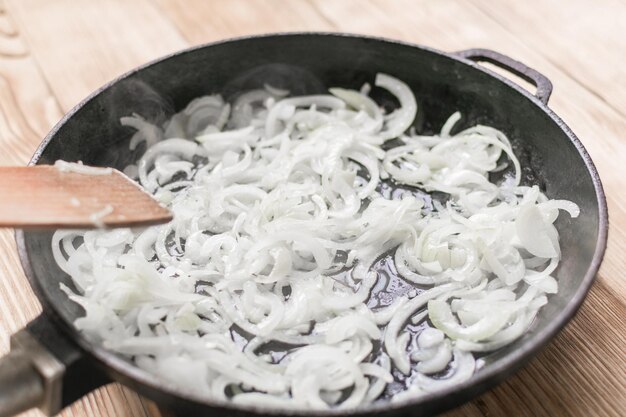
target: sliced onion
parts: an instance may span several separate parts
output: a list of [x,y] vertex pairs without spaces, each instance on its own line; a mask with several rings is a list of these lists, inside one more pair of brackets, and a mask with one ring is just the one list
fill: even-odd
[[509,320],[509,315],[505,312],[496,312],[495,310],[490,314],[485,315],[475,324],[466,327],[459,324],[454,317],[448,303],[441,300],[432,300],[428,302],[429,316],[434,326],[443,331],[446,335],[452,339],[460,339],[472,341],[478,341],[486,339],[495,334],[505,326]]
[[[396,97],[399,107],[389,114],[369,96],[369,84],[359,91],[335,88],[327,95],[288,97],[288,92],[269,87],[241,93],[232,104],[217,94],[196,98],[164,124],[154,124],[134,114],[120,122],[136,130],[128,145],[131,150],[144,149],[144,154],[124,170],[176,214],[170,224],[142,229],[57,231],[52,238],[53,255],[60,269],[71,276],[76,292],[63,285],[62,290],[86,311],[74,324],[93,341],[125,357],[166,384],[214,399],[275,409],[353,409],[377,400],[392,381],[392,366],[409,377],[409,387],[393,400],[418,396],[468,380],[477,366],[471,352],[484,352],[504,346],[524,334],[538,311],[559,288],[553,275],[560,257],[557,231],[553,225],[561,209],[576,217],[580,211],[573,202],[549,199],[535,186],[520,186],[521,168],[507,136],[495,128],[478,125],[452,134],[462,115],[453,112],[437,135],[419,135],[413,127],[418,102],[405,82],[380,73],[374,83]],[[58,162],[57,167],[100,175],[111,170]],[[489,182],[490,174],[508,169],[501,184]],[[416,326],[428,326],[427,318],[436,328],[426,327],[415,337]]]

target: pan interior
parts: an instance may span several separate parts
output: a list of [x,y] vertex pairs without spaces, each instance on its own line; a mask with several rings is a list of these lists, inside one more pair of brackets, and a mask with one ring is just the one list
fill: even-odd
[[[556,225],[561,234],[562,262],[555,274],[559,284],[559,291],[541,311],[531,328],[523,337],[506,347],[483,357],[484,365],[477,373],[484,372],[529,342],[559,315],[579,290],[594,255],[598,238],[599,209],[593,181],[579,152],[566,133],[550,116],[526,96],[494,77],[442,54],[406,45],[356,37],[309,35],[253,38],[213,45],[179,54],[134,72],[105,88],[80,106],[54,130],[37,163],[48,164],[60,159],[121,168],[134,161],[138,155],[128,151],[128,141],[134,131],[119,124],[120,117],[136,113],[154,122],[164,121],[194,98],[205,94],[220,93],[226,98],[233,98],[240,92],[268,84],[290,90],[293,95],[323,93],[330,85],[359,89],[364,82],[372,83],[376,72],[388,73],[406,82],[414,90],[419,108],[415,128],[419,133],[435,133],[453,112],[459,110],[464,115],[456,129],[483,123],[497,128],[508,134],[523,167],[525,181],[538,184],[549,197],[572,200],[581,207],[581,216],[572,222],[567,215],[560,216]],[[32,279],[41,299],[68,324],[83,314],[81,308],[68,300],[59,287],[60,282],[72,287],[71,279],[56,266],[50,247],[51,233],[28,231],[24,235],[26,249],[33,274]],[[393,99],[374,89],[374,98],[385,106],[394,107]]]

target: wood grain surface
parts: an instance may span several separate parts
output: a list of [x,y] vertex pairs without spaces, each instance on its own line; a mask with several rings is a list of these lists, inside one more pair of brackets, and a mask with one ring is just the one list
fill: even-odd
[[164,207],[140,186],[119,171],[108,168],[103,172],[95,175],[77,172],[51,165],[32,166],[0,166],[0,195],[9,196],[0,206],[0,227],[48,229],[71,228],[81,229],[99,227],[140,227],[168,223],[173,219],[172,213]]
[[[547,0],[281,0],[153,0],[79,0],[0,0],[0,165],[25,164],[43,136],[66,111],[105,82],[142,63],[186,46],[240,35],[268,32],[309,30],[342,31],[390,37],[450,51],[479,47],[494,49],[517,59],[549,76],[555,87],[549,106],[566,121],[587,148],[597,166],[606,189],[611,222],[608,250],[597,280],[577,317],[528,366],[493,390],[445,416],[626,416],[626,255],[626,177],[623,172],[626,155],[626,3],[622,0]],[[41,308],[21,271],[11,231],[0,231],[0,349],[8,351],[8,337],[37,315]],[[64,411],[62,416],[161,416],[157,406],[115,383],[88,395]],[[23,415],[42,416],[37,410]]]

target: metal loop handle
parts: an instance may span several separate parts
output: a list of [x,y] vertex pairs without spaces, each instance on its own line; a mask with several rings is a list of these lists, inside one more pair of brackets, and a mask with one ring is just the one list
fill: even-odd
[[475,62],[487,62],[493,64],[514,74],[534,85],[536,89],[535,95],[542,103],[547,104],[553,88],[551,81],[544,75],[520,62],[500,53],[486,49],[470,49],[456,52],[453,54],[462,58],[471,60]]

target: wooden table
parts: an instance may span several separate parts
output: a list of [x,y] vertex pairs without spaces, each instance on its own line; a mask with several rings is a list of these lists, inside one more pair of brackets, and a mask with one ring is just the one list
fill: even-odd
[[[400,39],[451,51],[475,47],[491,48],[514,57],[546,74],[556,87],[549,105],[566,121],[583,142],[596,163],[607,192],[611,221],[608,250],[597,280],[578,315],[556,339],[523,370],[492,391],[450,413],[446,416],[585,416],[626,414],[626,310],[625,306],[626,284],[626,107],[626,2],[622,0],[517,1],[469,0],[296,0],[292,1],[250,0],[181,1],[169,0],[111,0],[95,1],[0,0],[0,164],[25,164],[44,135],[73,105],[104,83],[139,64],[187,46],[239,35],[265,32],[310,30],[354,32]],[[0,348],[7,351],[9,335],[22,327],[41,310],[20,268],[11,231],[1,230],[0,241]],[[79,401],[63,412],[62,416],[160,416],[155,405],[119,385],[109,385]],[[40,416],[39,411],[30,411],[27,416]]]

